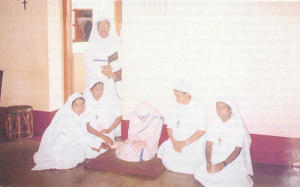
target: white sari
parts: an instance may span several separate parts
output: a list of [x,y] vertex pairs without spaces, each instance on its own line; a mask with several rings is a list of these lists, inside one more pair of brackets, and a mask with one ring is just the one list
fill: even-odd
[[252,186],[253,182],[249,175],[253,175],[252,163],[251,162],[250,151],[251,139],[249,134],[241,118],[237,108],[234,101],[230,98],[225,97],[223,98],[219,98],[217,102],[222,102],[226,104],[231,107],[232,111],[231,118],[227,122],[223,123],[220,118],[216,116],[214,121],[210,125],[207,132],[207,140],[213,142],[212,151],[211,161],[213,165],[221,162],[227,159],[232,152],[234,151],[235,147],[242,147],[241,152],[235,160],[230,163],[220,171],[215,173],[208,173],[206,167],[206,160],[204,160],[198,165],[194,175],[195,179],[205,186],[224,187],[229,187]]
[[33,158],[36,165],[32,170],[59,169],[67,169],[75,167],[86,159],[86,151],[91,149],[91,147],[100,148],[101,143],[88,138],[88,134],[83,131],[82,127],[82,123],[84,123],[83,116],[75,113],[72,109],[72,102],[78,98],[83,97],[81,94],[75,93],[68,98],[68,100],[66,103],[56,114],[53,119],[51,123],[47,128],[43,135],[39,148],[38,152],[35,153]]
[[[121,39],[116,34],[113,23],[110,24],[110,30],[108,38],[101,38],[97,30],[98,23],[104,20],[110,21],[109,19],[101,17],[93,24],[93,26],[85,55],[84,63],[87,71],[87,75],[86,79],[87,85],[91,79],[99,78],[103,80],[104,82],[106,92],[110,95],[117,101],[119,100],[118,97],[120,90],[121,82],[120,81],[115,84],[113,78],[108,78],[103,74],[101,73],[102,69],[101,66],[108,65],[108,57],[118,51],[119,58],[110,64],[113,69],[113,73],[121,69]],[[88,86],[85,91],[84,95],[90,94]],[[118,90],[116,90],[116,86],[117,88]],[[118,91],[118,95],[117,92]]]
[[[181,104],[177,104],[173,107],[173,111],[170,122],[167,128],[171,128],[173,131],[173,137],[178,141],[185,141],[189,138],[195,133],[199,130],[206,131],[206,120],[207,114],[203,104],[194,98],[193,98],[187,105]],[[158,151],[158,158],[161,158],[164,165],[167,169],[176,172],[188,174],[194,174],[195,167],[201,159],[204,159],[204,152],[205,140],[203,136],[201,138],[194,142],[184,147],[180,153],[174,150],[173,145],[170,139],[164,142],[160,147]]]
[[[158,148],[159,139],[160,139],[163,122],[164,121],[162,116],[157,110],[153,108],[149,105],[151,109],[150,113],[146,121],[142,122],[137,115],[136,112],[132,112],[130,119],[128,135],[128,139],[117,147],[116,152],[117,157],[123,160],[128,161],[134,162],[145,161],[149,160],[155,156],[157,152]],[[132,144],[133,140],[142,141],[147,141],[147,146],[141,150],[136,150]]]
[[[110,128],[112,124],[113,124],[117,117],[122,116],[121,111],[114,99],[111,99],[111,96],[107,95],[107,93],[105,89],[103,94],[99,100],[95,100],[90,90],[96,83],[101,82],[102,82],[102,80],[98,78],[94,79],[91,79],[87,87],[88,87],[90,93],[85,95],[86,103],[85,120],[90,123],[90,126],[94,129],[100,133],[102,129],[106,129]],[[85,131],[89,133],[87,134],[92,138],[98,141],[104,142],[101,138],[93,134],[88,132],[87,128],[85,123]],[[94,158],[100,154],[106,151],[105,149],[101,149],[99,153],[91,151],[88,157],[90,158]],[[115,134],[115,129],[108,134],[104,134],[104,135],[110,137],[114,142]]]

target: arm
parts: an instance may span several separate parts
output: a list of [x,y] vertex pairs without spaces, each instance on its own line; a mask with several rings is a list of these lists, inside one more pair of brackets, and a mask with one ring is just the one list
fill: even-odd
[[162,126],[163,128],[164,119],[161,117],[157,125],[156,132],[151,136],[145,140],[143,141],[146,141],[146,145],[145,149],[147,147],[153,151],[156,152],[158,148],[158,144],[161,136]]
[[196,141],[201,138],[203,134],[205,134],[206,131],[200,130],[199,130],[195,132],[191,137],[187,139],[185,143],[187,144],[185,145],[190,144]]
[[230,163],[235,160],[240,153],[242,148],[240,147],[235,147],[235,150],[231,153],[227,159],[220,163],[218,163],[213,166],[213,170],[209,173],[214,173],[220,171]]
[[211,160],[212,150],[213,142],[209,141],[206,142],[205,153],[207,165],[207,170],[209,173],[212,168],[212,164]]
[[[138,142],[143,146],[140,146],[144,149],[147,149],[147,151],[154,152],[155,154],[158,148],[158,145],[161,134],[161,132],[163,124],[164,121],[162,117],[154,119],[150,125],[151,127],[149,128],[154,128],[155,126],[155,132],[151,131],[150,132],[146,130],[142,133],[137,136]],[[141,139],[140,137],[139,135],[141,135]]]
[[173,134],[173,130],[171,128],[167,128],[168,135],[173,145],[174,150],[178,152],[181,152],[181,150],[178,146],[177,143],[178,141],[174,138],[172,134]]
[[107,129],[104,129],[100,132],[108,134],[115,129],[122,120],[122,116],[118,116],[120,117],[117,117],[112,125]]
[[87,124],[87,128],[88,132],[89,132],[99,137],[104,140],[107,144],[111,145],[113,144],[113,140],[110,138],[97,131],[93,128],[91,127],[89,122],[85,123]]
[[202,135],[205,134],[205,131],[199,130],[197,131],[189,138],[185,141],[176,141],[175,146],[178,147],[179,151],[181,152],[183,148],[189,144],[190,144],[196,141],[200,138],[201,138]]

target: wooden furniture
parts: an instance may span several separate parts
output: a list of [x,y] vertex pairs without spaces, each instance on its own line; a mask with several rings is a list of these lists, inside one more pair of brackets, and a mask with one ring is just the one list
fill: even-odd
[[5,107],[6,119],[6,130],[7,138],[10,140],[19,140],[24,138],[28,138],[33,136],[33,115],[32,113],[33,109],[31,106],[25,105],[16,105],[14,106],[10,106],[6,108]]
[[2,84],[3,74],[3,70],[0,70],[0,103],[1,101],[1,94]]

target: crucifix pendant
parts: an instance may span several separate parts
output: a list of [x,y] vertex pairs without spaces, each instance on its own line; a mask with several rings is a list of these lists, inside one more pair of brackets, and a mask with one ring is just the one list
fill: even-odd
[[97,116],[99,115],[95,116],[96,120],[100,117]]
[[177,124],[177,128],[179,126],[180,122],[178,120]]
[[220,141],[221,141],[223,140],[220,138],[216,140],[218,140],[219,141],[219,145],[220,145]]

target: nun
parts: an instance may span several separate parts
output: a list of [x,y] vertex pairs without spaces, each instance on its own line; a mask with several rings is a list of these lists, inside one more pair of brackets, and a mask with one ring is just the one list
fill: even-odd
[[195,179],[205,186],[211,186],[215,187],[224,186],[236,187],[245,186],[253,186],[253,182],[249,175],[253,175],[252,162],[251,163],[250,150],[251,140],[250,136],[233,99],[229,97],[220,97],[216,102],[216,111],[217,115],[208,128],[207,135],[207,139],[205,152],[206,158],[198,165],[194,175]]
[[121,123],[122,117],[121,111],[114,99],[111,99],[111,95],[107,95],[105,84],[103,80],[99,78],[95,78],[90,80],[88,84],[89,93],[85,95],[86,103],[86,110],[85,114],[86,120],[86,125],[85,129],[93,139],[98,139],[96,140],[101,141],[104,143],[101,148],[104,148],[97,151],[99,153],[91,152],[90,158],[94,158],[100,154],[104,152],[109,148],[114,148],[115,140],[114,142],[115,136],[115,128]]
[[85,110],[85,101],[82,95],[78,93],[74,93],[69,97],[67,102],[58,110],[50,124],[45,131],[42,138],[38,151],[34,154],[33,158],[36,165],[32,170],[62,169],[69,169],[75,167],[80,163],[84,162],[87,156],[87,152],[92,151],[95,149],[99,149],[101,145],[101,141],[96,141],[90,138],[87,133],[85,133],[81,126],[84,124],[84,118],[83,114]]
[[163,143],[160,147],[158,151],[158,158],[161,158],[164,165],[168,170],[181,173],[188,174],[194,174],[195,167],[201,159],[204,159],[204,145],[205,147],[204,135],[206,131],[206,123],[207,113],[205,108],[202,102],[193,95],[191,95],[191,87],[188,83],[184,82],[178,82],[174,87],[174,93],[177,104],[172,108],[172,112],[170,116],[169,123],[167,124],[167,128],[169,139]]
[[135,110],[131,113],[130,118],[128,135],[128,139],[117,147],[116,152],[116,156],[121,159],[126,161],[133,162],[138,162],[147,161],[153,158],[156,154],[158,149],[158,145],[164,120],[161,114],[148,103],[146,102],[141,102],[136,106]]
[[[105,17],[100,17],[94,22],[91,33],[89,39],[87,48],[84,59],[84,63],[87,73],[86,81],[87,85],[90,80],[95,78],[99,78],[103,79],[104,83],[106,86],[106,90],[109,94],[113,96],[114,99],[119,100],[121,89],[120,91],[121,84],[121,80],[115,83],[114,78],[116,78],[115,72],[121,69],[121,62],[120,58],[121,54],[121,39],[117,36],[115,28],[113,22],[109,18]],[[108,57],[116,53],[117,53],[118,58],[109,64],[108,63]],[[89,92],[88,86],[85,90],[85,92]]]

